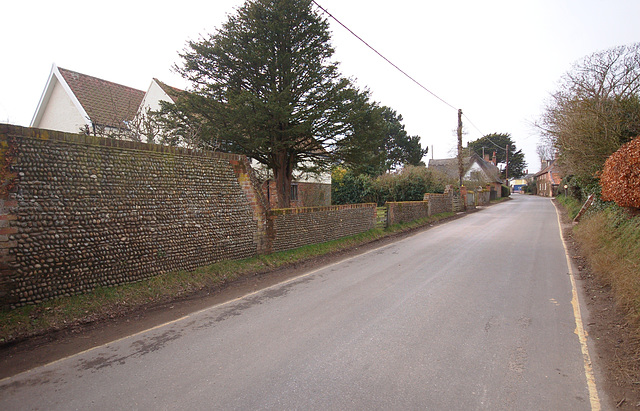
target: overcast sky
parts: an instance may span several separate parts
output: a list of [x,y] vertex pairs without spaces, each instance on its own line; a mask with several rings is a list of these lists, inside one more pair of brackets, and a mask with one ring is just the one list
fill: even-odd
[[[524,150],[530,172],[538,171],[540,167],[536,150],[540,135],[531,124],[541,115],[547,97],[556,89],[558,80],[576,60],[599,50],[640,41],[640,0],[427,0],[316,0],[321,5],[389,59],[446,102],[464,111],[465,143],[493,132],[509,132],[519,148]],[[2,7],[3,20],[0,30],[0,121],[26,126],[30,124],[53,63],[61,67],[146,91],[153,76],[173,86],[184,88],[188,86],[172,69],[187,41],[214,32],[243,1],[227,0],[164,2],[135,0],[102,2],[60,0],[56,1],[23,1],[7,1]],[[428,158],[453,157],[456,143],[457,112],[411,82],[331,19],[335,56],[344,75],[357,79],[358,86],[370,88],[374,99],[403,115],[407,133],[420,136],[423,147],[429,146]]]

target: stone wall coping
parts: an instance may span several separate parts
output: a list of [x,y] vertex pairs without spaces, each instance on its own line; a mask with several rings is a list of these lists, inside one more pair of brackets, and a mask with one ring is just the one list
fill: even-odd
[[102,137],[79,134],[69,133],[59,131],[24,127],[15,125],[0,123],[0,135],[23,137],[47,141],[47,140],[63,142],[82,145],[119,148],[122,149],[137,150],[158,153],[163,153],[201,157],[226,159],[229,160],[244,161],[246,156],[238,154],[233,154],[204,150],[191,149],[182,147],[168,146],[157,144],[146,143]]
[[327,211],[337,211],[349,209],[370,208],[375,208],[378,206],[374,203],[363,203],[359,204],[337,205],[333,206],[313,207],[287,208],[271,209],[270,211],[272,215],[279,215],[298,214],[313,213]]
[[411,201],[393,202],[386,202],[385,205],[407,204],[426,204],[430,201],[426,200],[421,200],[423,201]]

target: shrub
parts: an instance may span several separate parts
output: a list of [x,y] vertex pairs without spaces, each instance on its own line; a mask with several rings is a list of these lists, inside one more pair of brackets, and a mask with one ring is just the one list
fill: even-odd
[[602,199],[606,201],[613,201],[617,204],[622,207],[640,208],[640,136],[630,142],[624,145],[607,159],[602,173],[600,177],[600,181],[602,188]]
[[387,173],[375,179],[363,174],[356,175],[341,168],[336,168],[332,174],[332,200],[334,204],[348,204],[368,202],[376,202],[379,206],[389,201],[421,201],[427,192],[436,193],[444,192],[444,180],[436,173],[424,167],[416,166],[407,166],[397,173]]
[[364,174],[358,175],[337,167],[332,173],[332,183],[331,187],[332,203],[337,205],[348,204],[354,204],[367,202],[371,202],[372,192],[372,178]]

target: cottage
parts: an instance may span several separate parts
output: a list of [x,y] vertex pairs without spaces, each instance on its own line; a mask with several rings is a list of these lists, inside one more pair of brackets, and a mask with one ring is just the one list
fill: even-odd
[[[495,153],[491,160],[487,154],[484,159],[475,153],[463,158],[463,164],[464,169],[463,180],[464,184],[468,185],[485,187],[489,186],[493,197],[497,198],[501,197],[501,188],[503,181],[500,177],[500,171],[495,162]],[[429,161],[428,168],[439,172],[445,175],[452,180],[459,180],[458,158],[450,158],[448,159],[432,159]]]
[[536,185],[538,195],[542,196],[551,197],[557,195],[558,189],[562,181],[562,175],[556,164],[556,160],[547,160],[543,161],[542,160],[541,171],[535,174],[534,178]]

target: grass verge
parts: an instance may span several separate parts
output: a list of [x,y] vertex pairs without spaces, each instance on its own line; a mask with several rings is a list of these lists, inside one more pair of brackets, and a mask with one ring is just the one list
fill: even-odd
[[611,206],[584,219],[574,228],[574,236],[578,241],[595,275],[601,280],[603,284],[611,287],[616,303],[623,311],[640,348],[640,217],[631,215],[626,211],[615,206]]
[[0,312],[0,344],[5,344],[74,325],[91,322],[127,313],[146,305],[167,302],[184,297],[205,289],[215,289],[237,279],[355,247],[401,232],[408,231],[452,217],[456,213],[443,213],[428,218],[392,226],[385,229],[378,228],[356,235],[324,243],[306,246],[297,249],[233,261],[224,261],[189,272],[175,272],[163,274],[144,281],[113,287],[102,287],[84,294],[47,301],[43,303]]
[[582,204],[576,199],[572,197],[561,195],[556,196],[556,198],[566,209],[569,215],[570,219],[574,219],[582,208]]

